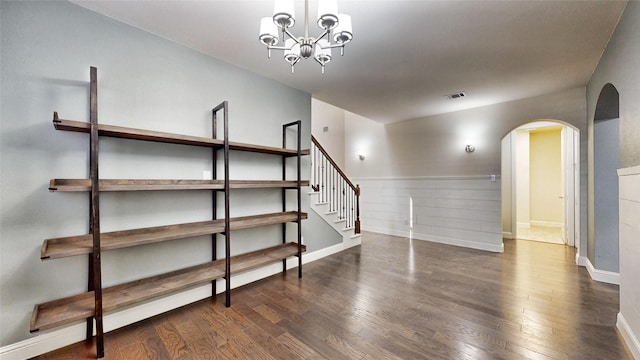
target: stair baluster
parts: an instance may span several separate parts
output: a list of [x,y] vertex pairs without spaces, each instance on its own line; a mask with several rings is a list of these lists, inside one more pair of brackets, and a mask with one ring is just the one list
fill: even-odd
[[311,185],[313,190],[318,193],[318,201],[321,203],[328,203],[330,212],[335,212],[338,220],[345,220],[345,228],[349,229],[354,228],[354,234],[360,234],[359,202],[360,190],[359,185],[354,185],[319,143],[316,138],[312,136],[311,156],[312,162],[311,167],[313,183]]

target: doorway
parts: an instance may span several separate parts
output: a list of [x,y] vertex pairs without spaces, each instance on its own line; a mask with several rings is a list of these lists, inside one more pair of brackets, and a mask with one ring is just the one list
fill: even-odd
[[513,130],[502,139],[502,217],[504,238],[540,241],[575,246],[578,237],[579,193],[579,143],[578,130],[562,122],[545,120],[528,123]]

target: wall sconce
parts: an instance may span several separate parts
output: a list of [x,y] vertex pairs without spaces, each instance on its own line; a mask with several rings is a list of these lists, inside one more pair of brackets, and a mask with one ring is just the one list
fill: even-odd
[[361,161],[365,160],[365,155],[361,154],[359,154],[358,157]]
[[467,153],[471,153],[475,151],[475,147],[471,145],[466,145],[465,150]]

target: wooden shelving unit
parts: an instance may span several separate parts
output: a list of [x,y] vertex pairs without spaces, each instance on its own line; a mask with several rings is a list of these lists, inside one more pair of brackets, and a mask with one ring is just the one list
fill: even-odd
[[[98,127],[98,132],[100,136],[140,140],[157,142],[209,147],[216,149],[220,149],[224,147],[224,141],[219,139],[176,134],[132,128],[100,124]],[[297,156],[298,152],[297,150],[279,148],[233,142],[229,142],[229,146],[230,150],[234,150],[259,153],[288,156]],[[54,127],[58,130],[77,132],[89,133],[90,129],[90,123],[71,120],[59,119],[57,112],[54,112]],[[301,155],[309,155],[309,149],[302,150]]]
[[[101,251],[131,247],[197,236],[221,233],[225,232],[224,219],[206,221],[129,230],[101,233]],[[41,260],[47,260],[87,254],[92,253],[92,234],[49,239],[45,240],[41,249]],[[230,219],[231,230],[238,230],[297,221],[297,211],[284,212],[234,218]],[[302,219],[307,219],[307,213],[302,213]]]
[[[56,130],[87,133],[90,137],[89,179],[52,179],[48,190],[59,192],[88,192],[90,197],[89,222],[89,234],[56,238],[44,240],[41,250],[41,259],[45,260],[84,255],[89,257],[89,273],[88,290],[83,293],[39,304],[34,307],[30,327],[32,333],[83,320],[87,321],[87,340],[93,338],[93,326],[95,321],[97,358],[104,357],[103,313],[210,282],[212,286],[212,293],[216,295],[215,280],[225,278],[226,305],[230,307],[230,283],[232,275],[281,261],[286,272],[286,259],[294,256],[298,258],[298,276],[301,277],[302,255],[306,248],[301,241],[301,222],[308,214],[301,212],[301,187],[310,184],[307,180],[301,180],[300,158],[310,152],[301,148],[301,121],[283,124],[283,148],[230,142],[228,134],[228,105],[226,101],[212,109],[212,137],[210,138],[99,124],[97,118],[97,69],[90,67],[90,123],[60,119],[55,111],[53,123]],[[212,148],[213,180],[158,179],[101,179],[98,175],[99,137],[110,137]],[[188,190],[210,190],[213,216],[212,220],[100,233],[100,211],[99,201],[101,192],[162,191]],[[210,262],[102,289],[101,252],[182,239],[210,234],[212,242],[212,258]],[[240,151],[280,156],[282,160],[282,180],[229,180],[229,151]],[[229,218],[230,189],[282,189],[282,212]],[[270,225],[282,224],[282,245],[231,257],[231,231]],[[297,126],[297,145],[295,150],[286,147],[286,129]],[[286,180],[287,158],[296,157],[297,180]],[[297,223],[297,242],[286,242],[286,223]],[[293,211],[286,209],[287,190],[297,191],[297,209]],[[217,178],[217,151],[224,151],[224,179]],[[217,235],[225,235],[225,255],[219,257],[216,251]],[[218,193],[224,194],[224,216],[217,219]],[[223,138],[217,139],[218,113],[223,113]]]
[[[224,190],[224,180],[161,180],[139,179],[100,179],[99,184],[100,192],[115,191],[140,191],[163,190]],[[231,189],[274,188],[296,189],[298,184],[297,181],[265,180],[230,180],[229,184]],[[77,192],[90,191],[91,187],[91,179],[51,179],[49,189],[50,191],[71,192]],[[301,186],[309,186],[309,180],[301,181]]]
[[[103,289],[103,311],[107,312],[178,291],[207,283],[211,281],[225,277],[225,260],[222,259],[160,275],[134,281]],[[94,292],[83,293],[37,305],[32,315],[31,324],[32,332],[49,329],[94,316]],[[297,255],[299,247],[294,243],[289,243],[261,250],[248,253],[231,258],[231,275],[254,269],[266,265]],[[303,246],[303,251],[307,249]]]

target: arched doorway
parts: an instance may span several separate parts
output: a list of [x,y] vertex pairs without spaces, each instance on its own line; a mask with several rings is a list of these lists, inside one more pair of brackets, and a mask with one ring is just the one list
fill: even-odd
[[593,226],[593,236],[589,237],[587,256],[595,269],[615,273],[619,273],[619,234],[618,179],[617,172],[620,162],[620,130],[619,107],[619,94],[616,87],[609,83],[602,88],[596,105],[593,128],[593,217],[591,222]]
[[579,130],[571,125],[558,120],[545,120],[531,121],[512,130],[502,138],[502,217],[504,238],[516,238],[566,244],[573,247],[579,240]]

